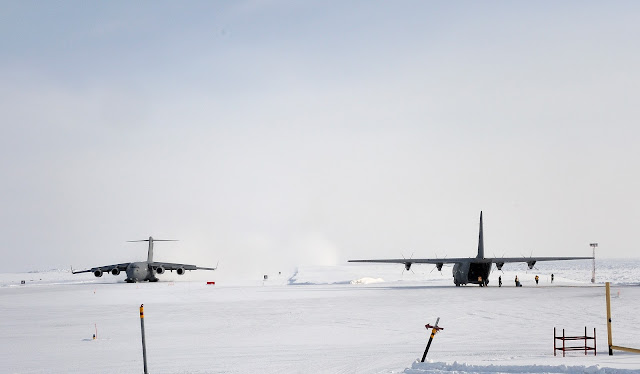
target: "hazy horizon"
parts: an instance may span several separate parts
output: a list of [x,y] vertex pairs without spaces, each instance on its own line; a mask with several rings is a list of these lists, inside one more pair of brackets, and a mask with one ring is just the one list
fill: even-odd
[[182,240],[156,247],[156,259],[210,266],[220,261],[229,272],[253,273],[305,264],[338,265],[355,258],[459,257],[476,256],[479,216],[483,210],[486,256],[591,256],[590,242],[600,243],[595,257],[638,257],[634,236],[640,223],[640,129],[637,125],[640,109],[633,99],[640,93],[639,2],[537,2],[533,3],[416,1],[327,3],[264,0],[226,3],[120,2],[3,3],[0,43],[0,106],[3,118],[0,140],[2,261],[0,272],[104,265],[146,258],[146,246],[124,242],[149,237]]

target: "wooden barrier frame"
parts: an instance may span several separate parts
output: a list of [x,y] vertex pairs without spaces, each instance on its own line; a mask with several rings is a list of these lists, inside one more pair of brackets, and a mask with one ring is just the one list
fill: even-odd
[[[565,329],[562,330],[562,336],[556,336],[556,329],[554,326],[554,356],[556,356],[556,351],[562,351],[564,358],[566,351],[584,351],[585,355],[587,355],[588,351],[593,351],[595,356],[597,354],[596,337],[596,329],[594,328],[594,333],[592,337],[587,335],[587,326],[584,331],[585,331],[583,336],[565,336]],[[566,346],[566,341],[579,341],[584,340],[584,346]],[[557,347],[556,340],[562,340],[562,347]],[[588,341],[593,339],[593,347],[588,346]]]
[[607,321],[608,339],[609,355],[612,356],[613,354],[613,349],[617,350],[640,354],[640,349],[629,348],[625,347],[617,346],[613,345],[612,340],[612,329],[611,324],[612,320],[611,315],[610,290],[610,282],[606,282],[606,301],[607,317]]

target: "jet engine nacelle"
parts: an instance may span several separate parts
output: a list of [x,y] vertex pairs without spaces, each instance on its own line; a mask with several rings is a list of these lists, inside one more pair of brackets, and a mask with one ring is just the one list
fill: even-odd
[[176,271],[178,275],[182,275],[185,274],[185,269],[181,267],[176,270]]
[[100,277],[104,274],[103,273],[101,269],[98,269],[93,272],[93,273],[95,277]]
[[156,273],[159,274],[163,274],[165,271],[164,267],[160,266],[159,265],[156,269]]
[[111,270],[111,274],[115,276],[119,275],[120,273],[120,269],[116,268],[115,268]]
[[409,271],[411,267],[412,263],[408,262],[404,264],[405,266],[406,271]]

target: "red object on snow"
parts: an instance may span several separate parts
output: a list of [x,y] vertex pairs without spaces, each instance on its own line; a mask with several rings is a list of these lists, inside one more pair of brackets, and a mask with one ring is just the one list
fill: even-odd
[[207,281],[207,285],[215,285],[215,281]]
[[445,329],[441,327],[432,326],[429,324],[428,324],[424,326],[428,329],[434,329],[438,331]]

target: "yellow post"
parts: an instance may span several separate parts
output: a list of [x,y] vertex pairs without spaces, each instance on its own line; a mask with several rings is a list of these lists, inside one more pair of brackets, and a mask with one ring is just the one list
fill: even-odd
[[609,356],[613,355],[612,331],[611,320],[611,316],[610,293],[610,282],[606,282],[606,301],[607,323],[608,338]]
[[611,316],[610,293],[610,283],[606,281],[606,295],[607,317],[608,338],[609,350],[609,355],[613,355],[613,350],[619,350],[634,353],[640,353],[640,349],[630,348],[626,347],[616,346],[612,344],[612,339]]
[[148,374],[147,368],[146,349],[145,334],[144,325],[144,321],[143,304],[141,304],[140,309],[141,332],[142,340],[143,358],[144,370],[144,374]]

